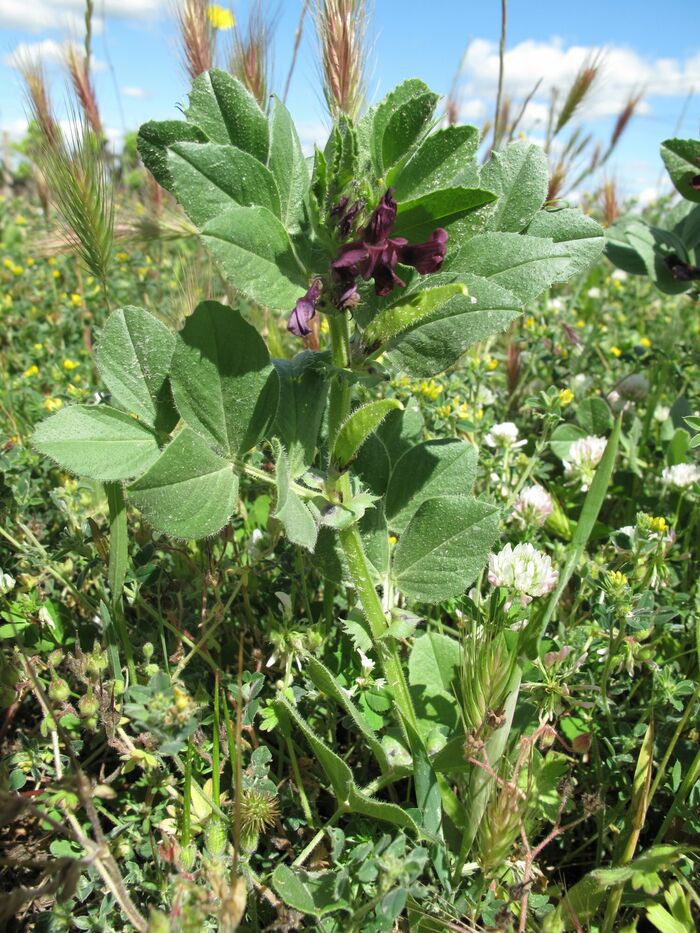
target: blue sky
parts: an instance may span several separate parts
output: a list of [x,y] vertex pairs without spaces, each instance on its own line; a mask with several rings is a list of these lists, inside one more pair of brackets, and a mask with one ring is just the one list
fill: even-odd
[[[660,141],[678,131],[680,135],[697,136],[700,118],[700,33],[697,28],[697,2],[687,0],[510,0],[505,86],[516,100],[525,96],[541,76],[544,80],[526,115],[525,129],[534,140],[540,139],[550,86],[567,83],[583,59],[595,49],[606,48],[604,75],[584,116],[589,130],[606,142],[616,114],[631,91],[644,90],[644,101],[608,169],[625,192],[651,197],[662,177],[658,149]],[[371,32],[374,41],[369,83],[371,99],[376,99],[406,77],[420,77],[440,93],[446,93],[466,48],[460,87],[464,121],[479,123],[492,111],[498,60],[497,45],[500,26],[500,1],[474,3],[465,0],[375,0]],[[115,138],[146,120],[177,115],[176,104],[185,99],[188,83],[181,68],[172,8],[175,0],[95,0],[99,21],[93,47],[98,67],[96,85],[105,124]],[[57,104],[65,99],[65,79],[60,64],[60,45],[72,36],[80,40],[83,0],[0,0],[0,126],[16,136],[23,129],[24,109],[14,60],[18,47],[44,51],[53,94]],[[326,114],[317,79],[312,24],[307,17],[304,41],[288,101],[306,146],[323,136]],[[279,0],[276,36],[275,88],[284,86],[302,0]],[[245,23],[248,2],[240,0],[233,5],[239,22]]]

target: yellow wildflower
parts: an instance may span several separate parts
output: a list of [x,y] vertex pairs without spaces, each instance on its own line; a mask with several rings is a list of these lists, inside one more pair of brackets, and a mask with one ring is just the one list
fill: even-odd
[[398,539],[395,535],[390,535],[389,538],[389,542],[392,546],[396,544]]
[[232,12],[228,9],[219,5],[213,4],[208,7],[208,14],[209,20],[213,28],[219,30],[228,30],[234,27],[235,21]]
[[49,397],[44,399],[43,404],[44,409],[50,412],[54,412],[58,410],[62,407],[62,403],[61,399]]
[[320,323],[320,332],[324,335],[328,334],[329,330],[329,324],[327,318],[323,317]]
[[128,260],[129,256],[130,255],[126,252],[122,251],[116,253],[116,259],[120,262],[124,262]]
[[433,402],[442,392],[442,387],[435,380],[431,379],[431,380],[421,382],[418,387],[418,391],[427,398]]
[[487,364],[487,369],[491,371],[495,370],[499,364],[497,359],[493,358],[489,358]]
[[448,418],[451,412],[451,406],[449,403],[437,407],[437,415],[444,418]]
[[39,374],[39,367],[35,364],[33,364],[24,371],[23,376],[25,378],[30,378],[35,376]]
[[21,214],[17,214],[15,217],[14,221],[16,225],[21,226],[26,225],[27,222],[25,217]]
[[649,521],[649,526],[653,532],[661,534],[665,533],[668,529],[668,524],[665,518],[660,516],[652,517]]
[[77,384],[79,384],[82,380],[82,376],[78,373],[77,373],[72,377],[72,381]]
[[12,271],[15,276],[20,276],[24,273],[24,268],[20,265],[15,265],[12,267]]
[[609,352],[618,359],[621,356],[622,352],[617,346],[612,346]]
[[54,269],[52,273],[53,277],[56,279],[60,278],[61,276],[60,270]]
[[55,257],[49,257],[47,261],[49,266],[54,266],[58,263]]
[[72,293],[71,296],[71,302],[74,307],[78,307],[82,306],[83,302],[82,296],[76,293]]
[[576,322],[576,327],[580,329],[584,328],[585,326],[585,321],[582,319],[578,319]]
[[34,351],[38,353],[43,351],[44,348],[42,343],[33,343],[33,347]]
[[14,266],[14,263],[12,259],[8,257],[4,257],[3,262],[3,264],[6,268],[11,270]]
[[33,257],[28,257],[26,261],[27,266],[32,267],[35,263],[35,259],[34,261]]
[[63,369],[69,372],[79,367],[80,363],[71,359],[65,359],[63,362]]
[[639,341],[641,346],[647,349],[651,348],[651,341],[648,337],[644,336]]
[[574,394],[571,389],[565,388],[560,390],[559,395],[559,401],[561,406],[564,407],[568,406],[574,399]]
[[535,321],[534,317],[530,316],[525,319],[525,320],[524,324],[526,328],[531,329],[535,326]]

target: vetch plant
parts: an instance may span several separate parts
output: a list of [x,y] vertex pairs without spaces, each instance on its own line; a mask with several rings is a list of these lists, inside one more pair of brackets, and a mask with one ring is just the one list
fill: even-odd
[[[399,642],[420,620],[397,616],[397,609],[460,597],[483,570],[498,536],[500,510],[491,500],[472,495],[478,452],[470,442],[452,438],[423,439],[417,411],[381,394],[381,386],[395,372],[425,380],[455,365],[468,347],[504,330],[541,291],[585,270],[602,250],[602,232],[596,223],[575,209],[546,210],[548,178],[545,155],[535,146],[519,141],[494,154],[480,170],[475,157],[480,135],[470,126],[435,127],[436,96],[419,79],[404,82],[356,122],[340,112],[325,147],[306,160],[294,125],[283,104],[274,97],[267,115],[237,78],[213,69],[195,78],[183,120],[146,123],[139,132],[139,151],[156,180],[177,198],[228,285],[249,301],[267,309],[307,346],[291,359],[272,359],[264,339],[239,309],[213,301],[201,302],[176,334],[143,308],[127,307],[112,312],[96,345],[96,363],[111,402],[66,406],[38,427],[33,444],[68,471],[107,484],[114,525],[124,517],[122,493],[157,533],[179,539],[200,539],[221,533],[236,511],[242,481],[274,486],[274,515],[291,543],[308,551],[327,580],[353,588],[364,616],[355,629],[358,650],[380,667],[392,694],[403,755],[413,759],[419,809],[409,812],[358,787],[347,764],[315,735],[284,692],[276,705],[281,729],[298,728],[328,775],[339,809],[383,820],[435,840],[441,832],[441,798],[448,807],[450,790],[437,785],[421,720],[407,683]],[[402,774],[345,692],[321,663],[310,657],[304,672],[356,723],[387,780]],[[530,552],[509,583],[527,599],[550,592],[557,579],[552,566]],[[476,823],[465,831],[459,870],[476,831]],[[498,443],[514,444],[518,438],[503,424]],[[322,331],[319,319],[328,324],[327,345],[314,351]],[[118,589],[123,575],[110,576]]]

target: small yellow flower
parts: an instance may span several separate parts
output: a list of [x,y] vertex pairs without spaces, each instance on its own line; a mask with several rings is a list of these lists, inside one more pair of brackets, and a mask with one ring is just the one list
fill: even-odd
[[26,261],[27,266],[31,267],[35,264],[35,260],[31,257],[28,257]]
[[59,270],[55,269],[52,272],[53,278],[58,279],[62,276]]
[[71,359],[65,359],[63,362],[63,369],[69,372],[79,367],[80,363]]
[[228,30],[234,27],[235,21],[231,11],[219,5],[214,4],[209,6],[208,11],[209,20],[213,28],[219,30]]
[[576,327],[582,330],[585,326],[585,321],[582,319],[578,319],[576,322]]
[[55,257],[49,257],[47,261],[49,266],[54,266],[58,263]]
[[23,376],[25,378],[30,378],[35,376],[39,374],[39,367],[35,364],[33,364],[24,371]]
[[74,292],[71,296],[71,302],[74,307],[79,307],[83,305],[83,301],[82,296]]
[[27,222],[25,217],[21,214],[17,214],[15,217],[14,221],[16,225],[21,226],[26,225]]
[[443,418],[448,418],[450,414],[452,409],[450,404],[445,404],[438,407],[436,411],[439,416]]
[[76,373],[72,378],[72,382],[78,384],[82,381],[82,376],[78,373]]
[[42,343],[34,343],[33,346],[34,351],[38,353],[43,351],[44,348]]
[[4,257],[3,260],[3,264],[6,268],[10,270],[14,267],[14,263],[12,259],[8,257]]
[[664,517],[656,516],[658,517],[652,517],[649,522],[650,527],[653,532],[663,534],[668,530],[668,523]]
[[499,364],[497,359],[493,358],[489,358],[487,364],[487,369],[491,371],[495,370]]
[[54,412],[58,410],[62,407],[62,403],[61,399],[48,397],[44,399],[43,404],[44,409],[50,412]]
[[535,320],[534,317],[530,316],[525,319],[525,320],[524,324],[526,328],[530,329],[534,328],[535,324]]
[[572,402],[574,398],[574,394],[571,389],[565,388],[559,391],[559,401],[561,406],[564,407],[568,406]]
[[323,317],[320,324],[320,331],[322,335],[327,335],[329,331],[329,323],[327,318]]
[[615,346],[612,346],[609,352],[618,359],[621,356],[622,352],[619,347]]
[[644,336],[639,341],[641,346],[648,349],[651,347],[651,341],[648,337]]
[[389,542],[392,546],[396,544],[398,539],[395,535],[390,535],[389,538]]
[[19,265],[15,265],[12,267],[12,271],[15,276],[20,276],[23,274],[24,270],[23,266]]
[[122,263],[127,261],[129,257],[129,253],[122,251],[116,253],[116,260]]

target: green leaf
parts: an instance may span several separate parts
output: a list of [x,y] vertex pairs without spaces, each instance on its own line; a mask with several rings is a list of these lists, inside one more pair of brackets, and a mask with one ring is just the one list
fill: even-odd
[[550,239],[565,248],[570,258],[570,264],[557,280],[562,281],[589,268],[601,255],[605,241],[603,230],[597,222],[577,209],[563,209],[554,211],[542,211],[537,214],[527,228],[527,235]]
[[172,182],[171,191],[192,221],[201,227],[232,205],[264,207],[280,218],[280,198],[275,181],[270,171],[253,156],[246,152],[233,146],[210,143],[177,142],[170,147],[167,154],[167,163]]
[[171,378],[174,399],[181,416],[191,428],[229,457],[245,452],[256,444],[275,416],[278,401],[279,381],[263,340],[252,325],[245,321],[239,311],[211,300],[199,304],[178,335],[172,361]]
[[576,411],[576,420],[588,435],[605,436],[612,430],[613,420],[609,405],[604,399],[597,397],[591,397],[580,402]]
[[443,439],[427,441],[415,446],[400,459],[393,470],[386,494],[385,509],[389,527],[398,533],[402,533],[421,504],[428,499],[444,496],[466,496],[470,491],[476,477],[478,457],[476,448],[471,444],[460,440]]
[[695,202],[700,202],[700,140],[694,139],[676,139],[665,140],[661,145],[661,155],[674,185],[681,195],[688,200]]
[[570,424],[562,424],[557,427],[552,434],[550,441],[550,447],[558,458],[563,461],[569,459],[569,453],[572,443],[586,436],[586,431],[582,428],[576,425]]
[[689,283],[674,277],[666,261],[670,256],[678,256],[683,262],[687,259],[684,246],[680,240],[671,232],[650,226],[641,220],[634,220],[627,223],[624,230],[625,239],[641,258],[647,274],[659,290],[668,294],[678,294],[688,289]]
[[[453,365],[470,346],[502,331],[521,313],[522,305],[513,293],[497,283],[477,275],[461,274],[458,279],[468,288],[469,297],[457,296],[442,304],[429,316],[424,318],[414,327],[403,332],[389,344],[384,352],[384,364],[393,371],[403,370],[420,377],[432,376]],[[449,274],[440,274],[440,278],[431,276],[435,285],[441,280],[447,282],[451,278]]]
[[389,766],[385,750],[365,717],[355,705],[348,692],[338,682],[329,670],[317,659],[310,657],[305,662],[304,671],[319,691],[323,693],[335,702],[349,716],[371,750],[383,772],[389,771]]
[[108,318],[95,350],[97,364],[102,378],[116,402],[128,412],[136,414],[146,424],[167,430],[172,429],[174,422],[167,417],[172,410],[168,380],[168,375],[176,337],[148,312],[138,307],[127,307],[113,312]]
[[491,547],[498,535],[498,508],[492,504],[472,498],[455,496],[431,499],[422,503],[399,540],[394,553],[393,574],[397,588],[404,594],[422,602],[434,603],[461,595],[483,567]]
[[377,401],[369,403],[354,410],[341,427],[336,438],[333,449],[333,459],[340,469],[345,469],[355,456],[358,450],[391,410],[399,409],[403,407],[397,399],[382,399]]
[[305,548],[311,552],[315,549],[318,533],[317,525],[307,505],[294,490],[291,485],[288,462],[286,452],[277,441],[274,445],[276,465],[277,505],[274,515],[283,525],[288,539],[293,543]]
[[524,229],[544,204],[548,189],[548,162],[542,147],[518,140],[500,151],[494,151],[481,172],[480,181],[484,188],[494,192],[499,197],[488,215],[487,230],[519,233]]
[[[393,182],[397,202],[413,199],[437,189],[445,189],[454,184],[460,184],[466,187],[478,184],[478,171],[476,167],[475,156],[479,143],[479,131],[473,126],[450,126],[435,133],[424,140],[411,159],[397,174]],[[472,174],[467,174],[472,167]]]
[[330,782],[340,810],[351,813],[357,813],[372,819],[382,820],[404,829],[409,829],[419,834],[420,830],[412,817],[401,806],[376,800],[357,788],[350,769],[343,759],[330,749],[311,729],[297,711],[282,694],[278,694],[275,705],[279,712],[281,719],[286,714],[302,733],[327,776]]
[[493,201],[496,197],[492,192],[477,188],[453,187],[427,193],[410,200],[398,203],[396,221],[392,235],[406,238],[413,242],[425,241],[437,227],[443,227],[476,209]]
[[290,473],[294,480],[301,475],[313,462],[328,391],[328,381],[317,365],[318,354],[305,350],[290,360],[276,359],[272,361],[280,379],[280,395],[273,431],[287,451]]
[[187,142],[194,143],[207,143],[207,136],[197,127],[182,121],[170,120],[168,121],[151,121],[144,124],[140,127],[137,140],[138,151],[145,165],[159,183],[168,191],[173,192],[174,182],[168,163],[168,148],[175,143]]
[[456,676],[461,664],[461,647],[459,642],[445,635],[435,632],[428,632],[415,640],[408,662],[409,684],[414,687],[427,686],[429,694],[450,693],[452,683]]
[[384,175],[386,171],[407,153],[422,133],[427,130],[438,98],[423,82],[417,79],[411,79],[404,82],[387,95],[377,106],[372,116],[371,145],[374,166],[378,176]]
[[279,192],[282,224],[290,231],[297,231],[303,216],[303,207],[309,188],[309,173],[295,126],[287,109],[277,96],[273,95],[270,117],[270,144],[268,167],[274,177]]
[[272,883],[275,890],[287,906],[302,913],[319,916],[313,897],[300,875],[283,863],[276,867],[272,877]]
[[238,290],[264,307],[291,313],[297,300],[308,287],[307,278],[294,256],[288,234],[278,219],[267,209],[260,207],[234,207],[229,208],[205,225],[201,233],[202,241],[217,263],[224,278]]
[[212,142],[224,145],[231,144],[249,153],[264,164],[268,159],[269,139],[267,119],[255,100],[240,81],[222,70],[213,69],[200,75],[194,80],[189,97],[189,106],[186,112],[187,120],[201,129]]
[[507,289],[523,303],[531,302],[537,295],[556,281],[560,281],[567,276],[571,265],[570,253],[563,244],[555,244],[552,240],[512,233],[488,232],[473,237],[465,242],[455,254],[446,258],[446,271],[471,273],[489,279]]
[[126,413],[107,406],[74,405],[64,408],[39,424],[32,438],[33,445],[43,454],[56,461],[60,466],[77,475],[101,481],[115,481],[135,477],[147,470],[159,457],[160,452],[155,435],[148,428]]
[[423,288],[403,297],[379,312],[365,330],[363,340],[367,348],[383,344],[403,331],[415,326],[457,295],[468,296],[468,290],[464,282],[454,282],[440,286]]
[[177,435],[149,470],[127,489],[130,501],[143,512],[148,521],[156,531],[181,539],[197,539],[215,535],[229,520],[237,503],[238,481],[232,464],[216,455],[196,433],[186,428]]

